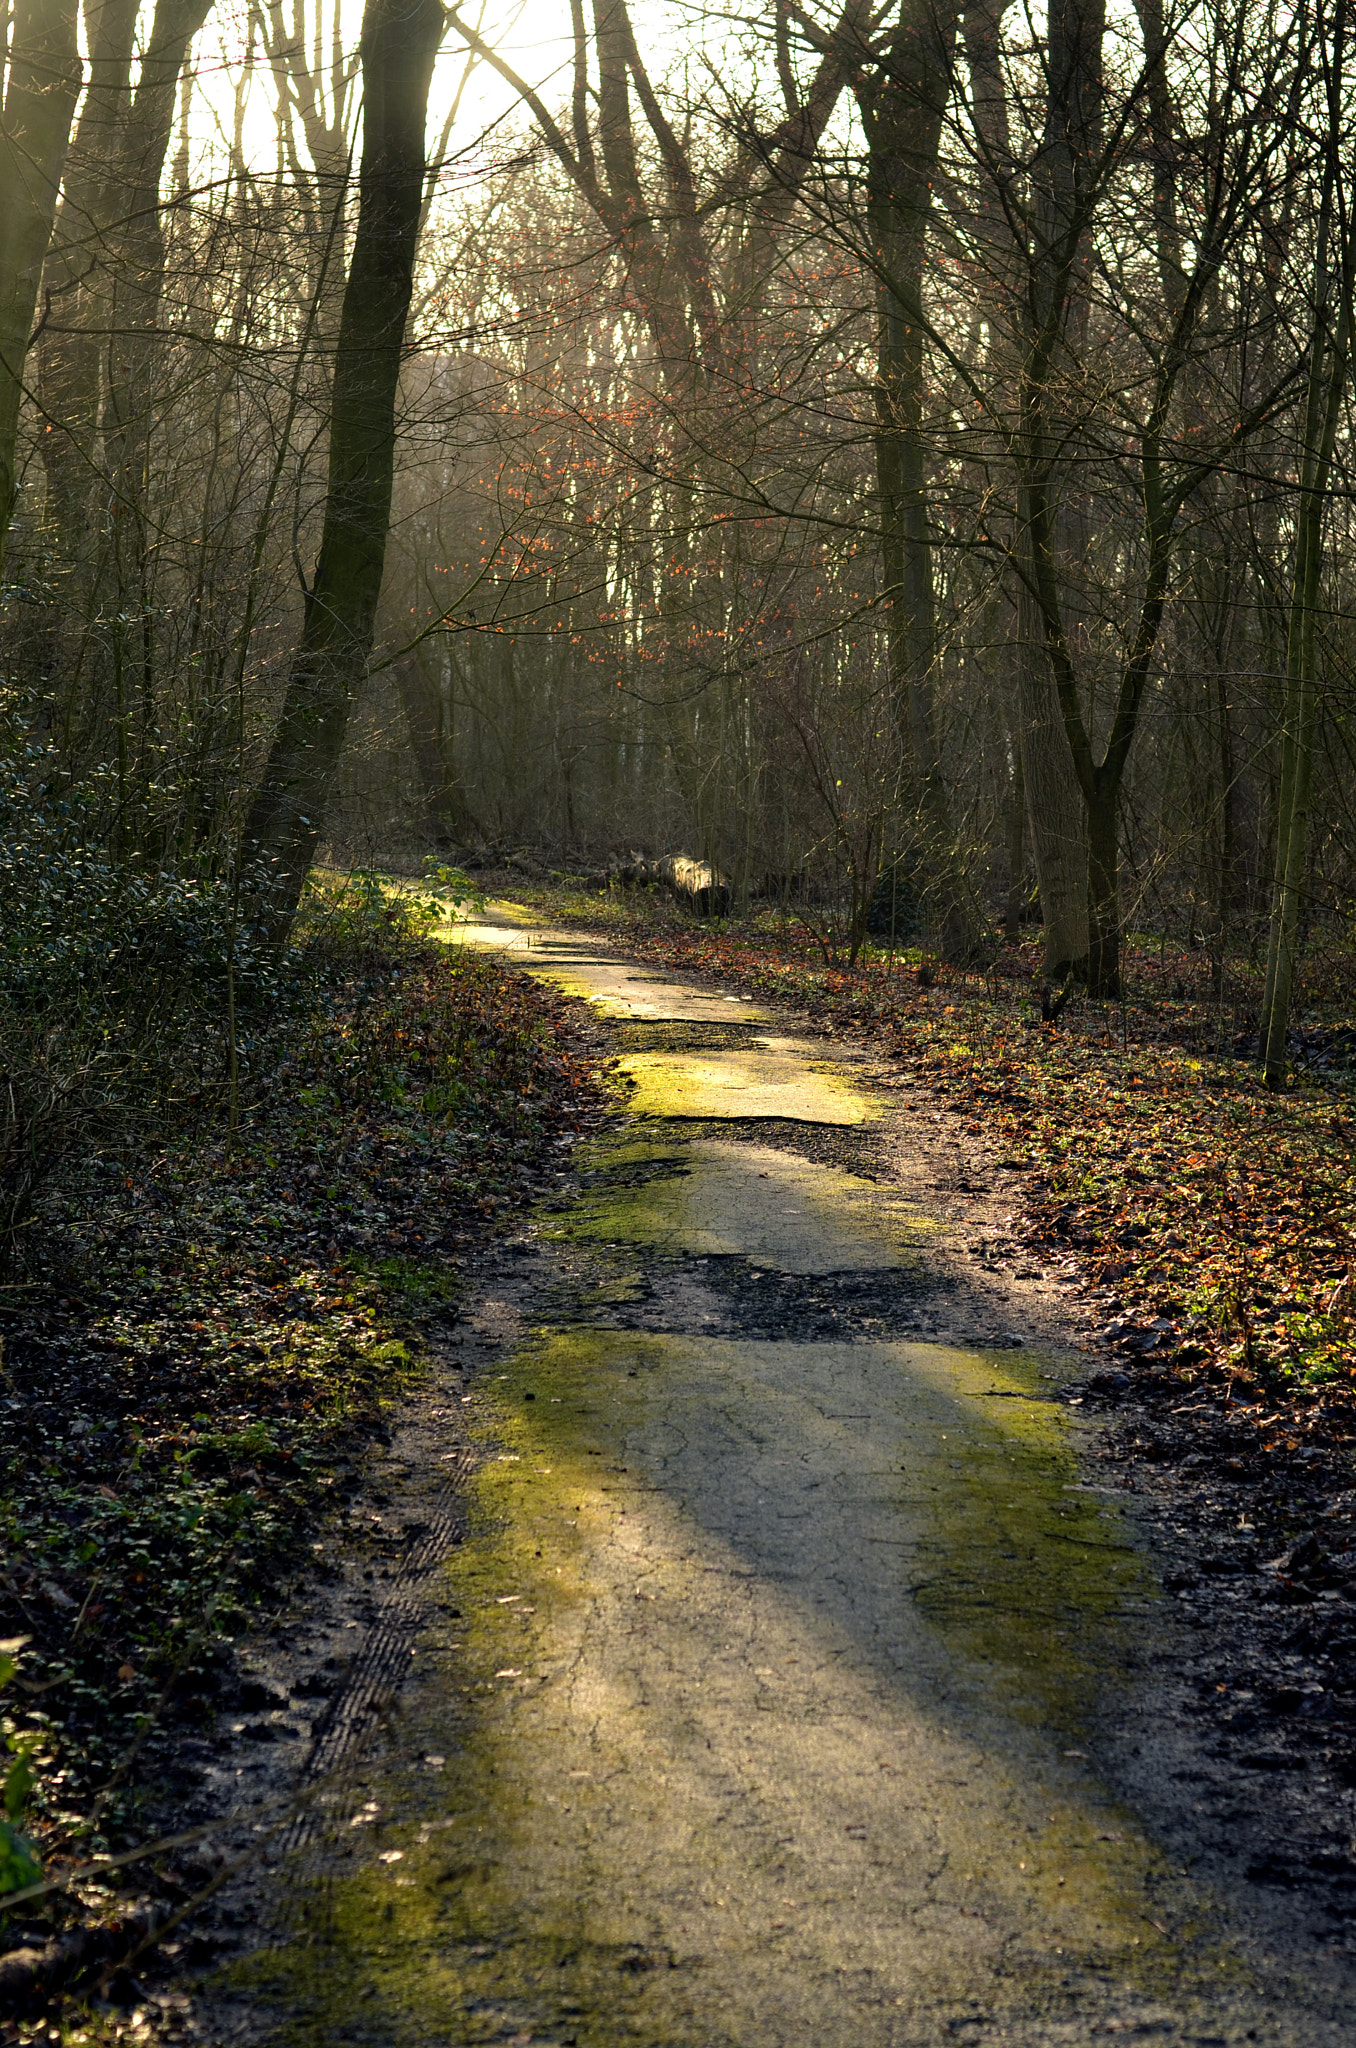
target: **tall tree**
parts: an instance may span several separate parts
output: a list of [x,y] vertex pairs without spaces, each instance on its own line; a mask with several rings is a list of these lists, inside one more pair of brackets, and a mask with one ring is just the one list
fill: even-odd
[[90,74],[71,144],[44,279],[51,310],[42,335],[40,383],[44,410],[55,431],[42,437],[41,449],[47,485],[48,519],[64,554],[71,557],[85,548],[101,387],[101,335],[107,335],[110,274],[105,260],[112,223],[106,209],[122,204],[114,168],[127,118],[139,0],[102,0],[85,10]]
[[1356,243],[1343,140],[1347,25],[1345,0],[1337,0],[1335,19],[1329,22],[1320,3],[1315,24],[1315,43],[1324,76],[1327,118],[1321,140],[1320,198],[1317,213],[1313,311],[1298,466],[1294,560],[1287,641],[1282,767],[1266,981],[1260,1036],[1267,1086],[1282,1088],[1288,1072],[1287,1043],[1309,835],[1318,698],[1319,603],[1324,569],[1323,531],[1328,516],[1334,457],[1351,364]]
[[[114,522],[137,530],[138,556],[144,549],[143,480],[152,413],[151,381],[156,354],[156,329],[164,286],[165,250],[160,188],[173,125],[179,80],[193,40],[206,19],[212,0],[157,0],[136,88],[108,179],[118,208],[116,244],[106,254],[113,259],[112,332],[105,340],[109,367],[102,422],[106,465],[113,494],[130,519]],[[106,218],[114,211],[105,201]]]
[[[1056,0],[1047,17],[1044,129],[1030,172],[1024,317],[1028,345],[1019,375],[1021,398],[1017,555],[1020,582],[1017,678],[1026,789],[1045,931],[1046,973],[1083,975],[1088,971],[1090,940],[1090,847],[1078,774],[1039,599],[1034,554],[1039,532],[1052,564],[1064,621],[1074,594],[1069,571],[1083,524],[1067,497],[1072,480],[1056,455],[1069,425],[1052,405],[1061,378],[1075,377],[1088,326],[1087,258],[1092,217],[1102,173],[1104,0]],[[1053,531],[1045,537],[1043,491],[1054,485]],[[1032,487],[1037,471],[1047,482]]]
[[[1042,916],[1045,974],[1055,980],[1085,969],[1088,949],[1086,832],[1083,805],[1038,618],[1024,577],[1008,578],[1011,629],[1004,665],[1022,797],[1026,812]],[[992,410],[1008,415],[1020,358],[1030,248],[1022,228],[1029,207],[1029,167],[1015,158],[1002,46],[1002,25],[1011,0],[973,0],[964,8],[963,29],[969,84],[970,145],[976,186],[973,252],[982,301],[991,310],[988,371],[1002,391]],[[1002,436],[986,436],[988,459],[1001,466]],[[1014,553],[1021,561],[1021,534]]]
[[7,82],[0,128],[0,570],[3,566],[17,492],[16,447],[26,368],[43,265],[49,244],[82,74],[77,45],[77,0],[18,0],[11,17]]
[[923,304],[929,229],[944,111],[950,94],[958,0],[905,0],[886,38],[862,50],[853,84],[866,138],[870,255],[877,296],[877,361],[874,447],[881,526],[881,583],[885,595],[888,660],[896,722],[907,743],[904,784],[913,782],[924,835],[924,867],[936,904],[944,951],[961,960],[974,948],[974,929],[960,877],[934,707],[934,678],[938,655],[924,408],[927,323]]
[[[1233,20],[1213,21],[1217,75],[1206,129],[1198,143],[1191,264],[1158,306],[1137,305],[1132,320],[1145,361],[1137,390],[1107,418],[1105,382],[1086,361],[1086,251],[1101,197],[1132,151],[1137,108],[1154,106],[1146,84],[1164,55],[1151,49],[1107,136],[1102,106],[1102,0],[1063,0],[1050,17],[1046,126],[1034,177],[1025,345],[1019,374],[1013,447],[1017,484],[1018,560],[1084,804],[1088,853],[1088,987],[1097,996],[1120,994],[1120,805],[1166,610],[1185,508],[1204,479],[1247,441],[1278,403],[1277,391],[1266,391],[1206,432],[1199,420],[1183,425],[1182,400],[1210,293],[1250,221],[1253,196],[1282,137],[1279,123],[1239,119],[1256,94],[1265,104],[1293,56],[1293,42],[1281,41],[1262,61],[1263,90]],[[1123,579],[1128,614],[1120,633],[1105,738],[1099,742],[1088,663],[1080,660],[1078,614],[1085,549],[1072,547],[1068,495],[1087,486],[1070,475],[1070,448],[1077,449],[1080,473],[1109,431],[1135,453],[1138,493],[1133,571]],[[1153,209],[1161,229],[1161,187]]]
[[291,925],[322,829],[351,711],[365,676],[372,645],[389,529],[396,440],[396,399],[423,200],[428,92],[445,19],[440,0],[368,0],[362,35],[363,130],[358,215],[335,352],[326,499],[318,561],[306,594],[301,636],[269,755],[246,821],[242,844],[244,858],[267,869],[258,909],[273,940],[281,943]]

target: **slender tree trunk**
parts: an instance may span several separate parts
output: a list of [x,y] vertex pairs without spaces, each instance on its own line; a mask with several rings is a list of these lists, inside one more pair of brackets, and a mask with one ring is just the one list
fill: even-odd
[[273,941],[282,944],[292,923],[324,822],[353,704],[367,672],[385,558],[394,472],[397,389],[422,202],[428,90],[445,17],[439,0],[368,0],[362,37],[363,129],[358,218],[335,355],[327,495],[317,569],[306,599],[302,635],[268,760],[242,835],[244,859],[269,865],[259,910]]
[[1299,639],[1288,679],[1286,707],[1289,774],[1283,783],[1268,959],[1268,980],[1262,1039],[1265,1078],[1268,1088],[1282,1089],[1288,1073],[1287,1038],[1298,949],[1300,912],[1306,862],[1317,702],[1313,614],[1318,592],[1318,547],[1301,549],[1306,558],[1297,570],[1295,604]]
[[[1046,129],[1032,178],[1031,239],[1024,311],[1029,347],[1020,375],[1024,451],[1019,492],[1018,544],[1022,557],[1020,708],[1030,823],[1045,926],[1045,972],[1051,977],[1087,977],[1093,938],[1091,835],[1095,830],[1050,649],[1049,620],[1041,614],[1053,597],[1063,620],[1077,599],[1069,572],[1070,546],[1080,521],[1054,487],[1065,412],[1074,391],[1056,398],[1056,380],[1077,377],[1069,350],[1086,318],[1084,251],[1089,215],[1089,184],[1100,148],[1103,0],[1061,0],[1048,11]],[[1039,608],[1035,601],[1043,570],[1046,584]]]
[[[103,419],[105,459],[115,497],[115,528],[142,525],[145,462],[152,418],[156,328],[164,285],[165,247],[161,216],[160,187],[173,126],[179,79],[192,41],[206,19],[212,0],[159,0],[122,142],[109,174],[121,225],[109,234],[110,246],[101,252],[113,270],[112,333],[108,340],[109,379]],[[106,195],[103,211],[110,218],[113,209]]]
[[1121,927],[1119,888],[1119,776],[1099,775],[1095,791],[1085,798],[1088,829],[1088,899],[1089,921],[1088,985],[1091,992],[1108,997],[1120,994],[1120,949]]
[[[1044,928],[1044,972],[1051,980],[1086,975],[1088,949],[1087,830],[1084,803],[1063,722],[1042,627],[1030,593],[1030,563],[1018,588],[1010,699],[1032,857],[1037,877]],[[1008,85],[1001,56],[1001,22],[1012,0],[984,0],[965,10],[964,28],[974,124],[986,174],[981,193],[981,239],[1000,314],[991,332],[990,351],[1000,361],[1012,354],[1010,339],[1032,320],[1031,291],[1040,292],[1054,249],[1043,244],[1027,258],[1014,243],[1012,223],[1026,208],[1025,169],[1013,159],[1007,107]],[[1084,121],[1076,105],[1053,119],[1045,156],[1039,232],[1048,245],[1055,237],[1057,213],[1050,185],[1056,180],[1057,120]],[[1051,92],[1068,94],[1068,25],[1051,61],[1065,68],[1051,78]],[[1014,360],[1005,365],[1011,382],[1018,382],[1020,366]]]
[[1045,975],[1051,979],[1086,978],[1089,944],[1088,846],[1084,804],[1046,650],[1042,624],[1031,596],[1024,588],[1019,603],[1017,700],[1019,741],[1028,818],[1043,921]]
[[947,785],[936,736],[933,686],[937,653],[923,410],[925,363],[922,295],[929,219],[944,107],[950,84],[957,5],[907,7],[886,54],[856,88],[867,140],[869,208],[877,289],[876,469],[882,531],[881,566],[886,603],[887,658],[897,727],[907,743],[908,759],[920,811],[930,892],[934,897],[943,950],[950,959],[965,959],[974,949],[975,933],[955,847]]
[[8,80],[0,132],[0,570],[4,560],[17,491],[16,451],[25,373],[43,266],[51,235],[81,77],[76,34],[77,0],[17,0],[12,19]]
[[1026,802],[1024,771],[1020,745],[1013,745],[1006,820],[1007,858],[1007,897],[1004,927],[1010,939],[1019,939],[1026,897],[1025,880]]
[[439,845],[454,843],[466,821],[449,736],[444,730],[437,690],[431,684],[417,656],[412,654],[396,664],[394,672],[422,796],[424,814]]
[[[1263,1004],[1259,1035],[1259,1047],[1264,1062],[1267,1055],[1275,997],[1282,923],[1281,907],[1288,869],[1290,825],[1294,808],[1294,787],[1298,749],[1298,731],[1295,719],[1296,707],[1289,668],[1289,652],[1287,648],[1287,676],[1282,701],[1282,751],[1276,814],[1276,839]],[[1293,632],[1294,612],[1292,603],[1291,627]],[[1302,537],[1302,523],[1297,545]]]
[[[1296,552],[1286,656],[1287,681],[1282,781],[1264,1011],[1261,1030],[1266,1085],[1282,1089],[1287,1075],[1286,1043],[1298,950],[1301,903],[1307,857],[1314,746],[1318,713],[1317,614],[1323,567],[1323,527],[1337,435],[1347,388],[1353,320],[1353,288],[1356,283],[1356,229],[1334,203],[1343,69],[1344,20],[1339,19],[1331,75],[1338,83],[1333,99],[1318,225],[1319,256],[1296,526]],[[1336,276],[1333,280],[1328,244],[1335,226],[1339,240]],[[1336,286],[1335,321],[1327,303],[1333,281]]]
[[101,426],[108,524],[101,595],[110,614],[121,733],[128,720],[130,695],[124,678],[135,676],[137,773],[148,779],[155,737],[157,682],[156,612],[150,588],[147,501],[159,353],[157,333],[166,262],[160,187],[173,126],[179,79],[193,39],[207,15],[212,0],[158,0],[139,78],[102,206],[108,236],[100,256],[108,266],[107,333],[94,335],[108,365]]
[[1297,555],[1287,655],[1286,730],[1262,1040],[1266,1084],[1275,1090],[1284,1086],[1287,1072],[1286,1044],[1298,950],[1300,917],[1307,855],[1318,700],[1316,623],[1322,571],[1322,522],[1346,371],[1349,316],[1344,322],[1338,360],[1332,366],[1321,445],[1303,465],[1304,493],[1298,520]]
[[1217,997],[1223,996],[1226,953],[1234,916],[1234,873],[1237,849],[1237,795],[1231,710],[1226,676],[1221,672],[1215,678],[1216,707],[1218,722],[1218,767],[1220,790],[1217,810],[1216,943],[1214,966],[1214,984]]
[[138,0],[105,0],[96,10],[86,9],[90,47],[90,79],[69,151],[61,203],[46,264],[44,287],[51,297],[52,317],[40,344],[42,399],[54,431],[44,435],[41,446],[47,482],[48,520],[60,553],[70,562],[86,553],[95,439],[99,423],[102,337],[109,327],[109,207],[122,204],[115,168],[128,113]]

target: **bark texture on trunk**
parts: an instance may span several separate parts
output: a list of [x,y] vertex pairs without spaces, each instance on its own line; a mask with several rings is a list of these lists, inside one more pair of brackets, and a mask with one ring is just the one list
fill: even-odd
[[44,285],[51,298],[52,315],[40,343],[42,400],[55,429],[41,441],[47,484],[48,523],[66,559],[77,560],[86,552],[93,473],[93,447],[100,412],[101,334],[109,327],[107,258],[112,224],[109,208],[121,204],[115,169],[127,117],[139,0],[103,0],[103,4],[86,10],[90,48],[88,85],[70,146],[60,206],[45,269]]
[[[1044,973],[1051,981],[1086,975],[1088,954],[1088,867],[1085,811],[1032,588],[1031,563],[1026,560],[1016,581],[1015,638],[1012,647],[1010,700],[1021,787],[1044,924]],[[1012,396],[1022,371],[1015,340],[1034,320],[1032,292],[1039,298],[1049,264],[1056,259],[1058,220],[1074,203],[1066,174],[1056,178],[1051,152],[1058,150],[1070,112],[1057,110],[1046,140],[1041,172],[1046,182],[1037,211],[1037,246],[1025,257],[1014,237],[1013,222],[1026,211],[1025,168],[1013,159],[1008,113],[1008,87],[1001,51],[1002,20],[1012,0],[983,0],[964,11],[964,32],[973,119],[984,171],[978,235],[991,282],[1008,319],[994,323],[990,353]],[[1070,93],[1068,48],[1073,24],[1057,25],[1051,93]],[[1073,121],[1083,120],[1081,95],[1076,91]],[[1018,533],[1019,555],[1028,537]],[[994,460],[1002,458],[995,440]]]
[[[103,414],[105,461],[113,497],[114,533],[131,532],[137,559],[144,549],[143,504],[146,463],[152,420],[156,330],[164,284],[165,248],[160,199],[161,182],[174,120],[179,78],[193,40],[206,19],[212,0],[158,0],[121,146],[109,173],[120,223],[115,243],[104,255],[112,257],[111,342],[96,336],[96,346],[107,346],[109,371]],[[121,582],[130,581],[126,546],[117,547]],[[104,216],[111,220],[113,208],[105,197]]]
[[[1029,817],[1044,920],[1046,973],[1051,977],[1088,977],[1096,920],[1092,912],[1091,810],[1075,758],[1069,712],[1051,656],[1048,605],[1055,598],[1062,632],[1072,596],[1066,550],[1073,526],[1060,497],[1049,503],[1065,421],[1058,416],[1073,393],[1056,394],[1057,385],[1075,373],[1068,351],[1087,314],[1083,267],[1093,180],[1102,127],[1101,54],[1105,15],[1104,0],[1060,0],[1049,10],[1045,128],[1034,175],[1029,293],[1030,347],[1023,369],[1023,484],[1019,540],[1023,561],[1021,704]],[[1105,818],[1100,836],[1098,896],[1105,906]],[[1043,530],[1033,530],[1032,499],[1043,506]]]
[[[1356,283],[1356,232],[1344,221],[1336,278],[1327,264],[1327,241],[1333,230],[1335,168],[1330,157],[1320,209],[1319,241],[1322,258],[1316,289],[1317,311],[1312,339],[1296,527],[1296,553],[1287,645],[1285,721],[1277,849],[1261,1037],[1266,1085],[1283,1088],[1287,1074],[1287,1035],[1299,945],[1301,905],[1306,871],[1318,702],[1318,612],[1322,586],[1323,525],[1338,430],[1347,387],[1353,322],[1353,287]],[[1331,291],[1336,300],[1336,318],[1326,302]]]
[[890,692],[905,753],[904,784],[914,786],[922,828],[925,865],[943,952],[951,959],[968,958],[975,944],[974,925],[957,858],[946,779],[936,736],[934,686],[937,646],[923,411],[925,368],[923,291],[928,227],[943,115],[949,96],[958,5],[933,5],[906,6],[887,48],[854,84],[868,146],[868,202],[877,294],[877,353],[875,451]]
[[335,356],[327,493],[318,563],[306,600],[302,633],[272,747],[242,835],[244,861],[265,864],[268,879],[257,908],[275,944],[286,940],[321,833],[353,704],[367,672],[386,552],[394,471],[397,390],[422,206],[428,90],[445,18],[439,0],[369,0],[362,35],[364,125],[357,222]]
[[1020,745],[1014,745],[1006,817],[1007,890],[1004,927],[1010,939],[1016,940],[1020,935],[1026,903],[1026,801],[1024,769]]
[[25,375],[43,266],[50,240],[82,74],[77,42],[77,0],[18,0],[12,17],[8,79],[0,131],[0,570],[3,566],[17,491],[16,451]]
[[466,827],[475,827],[464,808],[453,753],[454,737],[447,724],[438,690],[429,680],[417,655],[409,655],[395,665],[394,672],[421,792],[423,813],[432,828],[436,844],[453,845]]
[[1051,980],[1086,976],[1089,944],[1088,847],[1084,805],[1037,609],[1026,591],[1019,602],[1017,683],[1018,735],[1033,858],[1039,891],[1044,933],[1044,974]]

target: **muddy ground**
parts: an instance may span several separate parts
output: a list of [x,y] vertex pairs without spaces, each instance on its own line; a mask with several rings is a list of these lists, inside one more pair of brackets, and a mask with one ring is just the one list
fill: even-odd
[[179,1763],[174,1819],[231,1822],[181,1859],[185,1896],[254,1845],[255,1853],[133,1988],[165,2037],[226,2042],[781,2042],[1077,2041],[1121,2032],[1174,2041],[1344,2042],[1353,2021],[1353,1610],[1343,1566],[1352,1477],[1326,1453],[1262,1462],[1214,1397],[1186,1396],[1165,1366],[1115,1349],[1116,1298],[1023,1234],[1022,1177],[900,1069],[693,981],[632,971],[604,949],[543,940],[526,963],[597,999],[633,1087],[631,1118],[563,1163],[557,1195],[477,1270],[474,1307],[441,1332],[438,1377],[404,1419],[357,1508],[366,1532],[308,1600],[252,1645],[233,1713]]

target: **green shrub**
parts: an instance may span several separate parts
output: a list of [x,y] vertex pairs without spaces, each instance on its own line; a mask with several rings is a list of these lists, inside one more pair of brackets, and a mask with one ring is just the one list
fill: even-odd
[[163,1111],[166,1103],[219,1085],[224,1068],[228,988],[246,1011],[278,996],[282,969],[238,912],[232,876],[214,871],[206,854],[197,868],[117,851],[101,777],[72,787],[50,750],[21,743],[0,756],[0,1265],[13,1255],[39,1189],[60,1157],[79,1143],[100,1143],[110,1123]]

